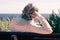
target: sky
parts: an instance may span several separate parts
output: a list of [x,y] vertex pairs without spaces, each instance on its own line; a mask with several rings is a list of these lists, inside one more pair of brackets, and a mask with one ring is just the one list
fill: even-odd
[[58,12],[58,8],[60,11],[60,0],[0,0],[0,13],[22,13],[23,8],[29,3],[33,3],[36,4],[36,5],[39,9],[39,13],[51,13],[53,9],[57,14]]

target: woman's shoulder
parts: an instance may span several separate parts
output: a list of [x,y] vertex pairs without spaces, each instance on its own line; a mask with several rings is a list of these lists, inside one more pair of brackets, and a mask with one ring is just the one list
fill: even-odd
[[15,22],[22,19],[20,13],[19,15],[12,18],[11,21],[12,22],[14,22],[15,20]]
[[24,20],[20,17],[16,17],[16,18],[11,19],[17,21],[15,22],[20,22]]

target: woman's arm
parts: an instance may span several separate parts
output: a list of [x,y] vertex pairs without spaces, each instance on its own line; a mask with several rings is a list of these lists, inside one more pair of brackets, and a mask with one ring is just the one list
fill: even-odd
[[50,34],[53,32],[52,28],[51,27],[47,21],[43,16],[39,15],[38,14],[38,19],[39,19],[42,25],[42,29]]
[[[42,24],[41,28],[37,28],[33,30],[39,31],[41,34],[51,34],[53,31],[51,27],[45,18],[39,14],[37,14],[39,13],[35,11],[32,15],[31,13],[30,15],[32,18],[33,19],[37,17],[40,21],[41,25]],[[37,29],[39,30],[36,30]]]

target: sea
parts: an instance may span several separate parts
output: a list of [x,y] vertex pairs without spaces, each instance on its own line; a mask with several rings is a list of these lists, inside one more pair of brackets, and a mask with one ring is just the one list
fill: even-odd
[[[0,12],[0,18],[4,17],[2,18],[13,17],[17,17],[21,15],[22,14],[20,14],[14,13],[16,14],[12,13],[11,14],[9,13],[7,14],[3,13],[1,14]],[[46,18],[49,18],[51,14],[50,13],[46,14],[48,13],[41,13],[42,16]],[[59,15],[59,14],[58,13],[58,15]]]

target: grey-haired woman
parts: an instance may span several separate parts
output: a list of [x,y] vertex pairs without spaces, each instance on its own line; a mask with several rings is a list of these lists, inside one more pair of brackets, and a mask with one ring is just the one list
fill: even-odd
[[[23,13],[21,15],[21,17],[15,18],[13,18],[9,26],[9,27],[12,33],[13,32],[30,32],[42,34],[51,34],[53,31],[51,27],[44,17],[40,15],[39,16],[38,9],[39,8],[35,7],[32,3],[27,4],[25,7],[24,6]],[[37,23],[35,21],[35,19],[39,19],[39,20],[42,25],[40,27],[40,23],[38,26]]]

